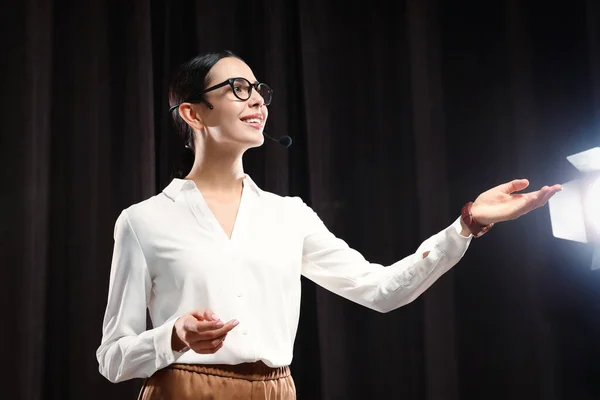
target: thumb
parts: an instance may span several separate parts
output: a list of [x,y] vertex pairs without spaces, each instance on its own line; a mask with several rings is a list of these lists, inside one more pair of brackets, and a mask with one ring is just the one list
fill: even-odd
[[514,192],[523,190],[529,186],[529,181],[526,179],[519,179],[500,185],[499,188],[503,193],[509,194]]

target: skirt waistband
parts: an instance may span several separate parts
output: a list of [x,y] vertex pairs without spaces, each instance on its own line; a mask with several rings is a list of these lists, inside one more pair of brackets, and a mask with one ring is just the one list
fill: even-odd
[[287,377],[291,375],[290,370],[288,366],[277,368],[272,368],[260,361],[252,363],[246,363],[234,365],[218,364],[211,365],[203,364],[172,364],[166,368],[180,370],[194,373],[239,379],[243,379],[251,381],[260,381],[275,380]]

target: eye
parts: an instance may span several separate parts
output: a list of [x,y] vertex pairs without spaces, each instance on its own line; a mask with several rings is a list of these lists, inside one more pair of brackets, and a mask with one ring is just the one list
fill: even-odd
[[233,83],[233,90],[236,92],[246,92],[250,89],[249,88],[248,82],[242,79],[236,79]]

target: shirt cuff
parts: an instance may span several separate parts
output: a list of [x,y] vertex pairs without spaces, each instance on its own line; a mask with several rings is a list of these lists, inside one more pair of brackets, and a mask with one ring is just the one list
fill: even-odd
[[462,258],[467,250],[473,237],[470,233],[469,236],[462,236],[461,233],[462,232],[461,217],[458,217],[453,223],[453,224],[440,233],[440,237],[436,245],[443,253],[452,258]]
[[156,369],[161,369],[175,362],[179,358],[186,352],[173,351],[171,343],[173,328],[177,318],[172,318],[156,329],[156,333],[154,337],[154,344],[156,355]]

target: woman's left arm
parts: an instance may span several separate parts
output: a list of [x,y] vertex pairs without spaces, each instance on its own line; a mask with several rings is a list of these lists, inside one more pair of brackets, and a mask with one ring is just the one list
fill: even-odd
[[[413,301],[462,258],[469,246],[472,235],[460,216],[450,226],[422,242],[415,252],[387,267],[367,261],[362,255],[330,232],[315,212],[301,201],[297,215],[299,224],[303,227],[304,240],[302,274],[322,287],[347,299],[380,312],[388,312]],[[562,188],[558,185],[544,187],[539,191],[523,194],[512,194],[526,188],[529,184],[527,180],[516,180],[488,190],[479,196],[470,209],[473,220],[482,225],[489,225],[516,218],[545,204],[552,195]]]

